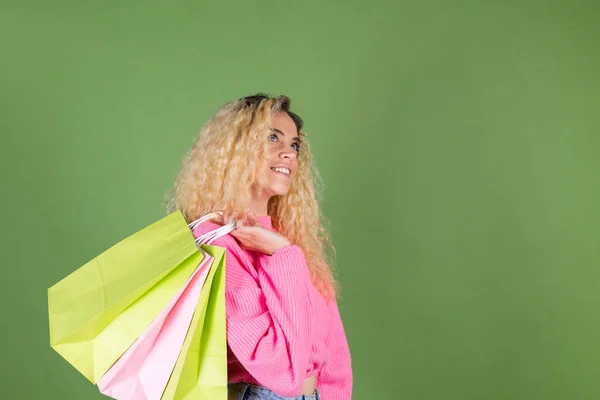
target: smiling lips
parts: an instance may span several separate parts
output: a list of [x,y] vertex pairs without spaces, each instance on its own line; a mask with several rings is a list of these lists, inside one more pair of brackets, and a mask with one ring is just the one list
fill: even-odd
[[271,170],[276,171],[274,172],[280,173],[288,177],[290,177],[291,172],[290,169],[289,169],[285,167],[271,167]]

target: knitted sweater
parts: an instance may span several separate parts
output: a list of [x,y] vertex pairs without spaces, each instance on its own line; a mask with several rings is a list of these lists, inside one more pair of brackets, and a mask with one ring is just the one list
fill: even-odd
[[[335,299],[327,302],[313,285],[303,252],[297,245],[288,245],[270,256],[243,250],[232,236],[228,235],[214,241],[213,245],[226,248],[226,317],[228,352],[228,383],[244,382],[263,386],[284,397],[300,396],[305,378],[315,375],[322,400],[350,400],[352,393],[352,380],[351,359],[346,336]],[[213,222],[207,222],[195,228],[193,234],[196,238],[220,226]],[[261,216],[258,222],[265,228],[275,231],[270,216]]]

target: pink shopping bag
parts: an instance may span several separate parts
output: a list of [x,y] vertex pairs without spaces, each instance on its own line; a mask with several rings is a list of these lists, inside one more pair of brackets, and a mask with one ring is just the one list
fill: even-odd
[[214,259],[206,253],[205,257],[184,286],[134,343],[115,363],[97,383],[100,392],[115,399],[122,400],[160,400],[173,370],[188,331],[202,288]]

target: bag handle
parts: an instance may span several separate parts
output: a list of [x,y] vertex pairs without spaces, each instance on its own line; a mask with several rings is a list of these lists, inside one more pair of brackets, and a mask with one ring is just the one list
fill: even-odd
[[192,231],[193,230],[198,226],[203,223],[209,220],[217,217],[223,213],[221,212],[212,212],[188,224],[188,225]]
[[[211,244],[215,240],[228,234],[236,229],[236,225],[237,221],[233,220],[228,224],[222,226],[214,230],[208,232],[195,239],[196,244],[200,248],[204,244]],[[218,215],[222,215],[222,212],[214,212],[206,215],[194,221],[188,225],[192,231],[198,226],[205,222],[218,216]]]

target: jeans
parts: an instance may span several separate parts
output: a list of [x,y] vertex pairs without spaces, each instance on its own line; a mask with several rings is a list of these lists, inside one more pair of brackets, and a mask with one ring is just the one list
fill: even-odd
[[229,400],[320,400],[318,389],[315,394],[309,395],[302,395],[295,397],[284,397],[280,396],[268,389],[263,387],[245,383],[234,384],[228,385],[230,395],[229,396]]

